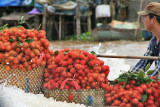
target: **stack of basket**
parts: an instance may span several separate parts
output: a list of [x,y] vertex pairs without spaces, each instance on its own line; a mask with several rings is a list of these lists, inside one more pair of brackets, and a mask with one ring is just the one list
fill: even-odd
[[42,85],[43,77],[44,73],[44,69],[46,65],[47,61],[45,57],[46,54],[48,59],[52,59],[50,57],[53,52],[48,48],[50,44],[48,40],[46,38],[46,32],[42,30],[38,31],[39,30],[30,29],[26,29],[23,27],[18,27],[6,28],[3,25],[4,29],[0,31],[0,84],[5,83],[8,85],[13,85],[26,91],[26,92],[39,93],[41,89]]

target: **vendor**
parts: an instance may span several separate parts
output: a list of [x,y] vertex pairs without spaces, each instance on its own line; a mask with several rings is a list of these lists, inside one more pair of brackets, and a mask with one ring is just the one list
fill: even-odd
[[[143,20],[142,18],[144,25],[144,26],[146,30],[151,32],[153,33],[153,37],[152,37],[148,46],[148,48],[145,54],[143,55],[146,56],[158,56],[159,58],[160,54],[160,3],[156,2],[153,2],[149,3],[145,9],[145,10],[137,12],[137,13],[143,17]],[[145,69],[146,66],[150,63],[151,66],[154,61],[155,61],[155,67],[154,72],[150,75],[149,76],[151,77],[156,75],[160,69],[160,60],[153,60],[145,59],[141,59],[134,67],[131,71],[132,72],[139,72],[139,69]]]

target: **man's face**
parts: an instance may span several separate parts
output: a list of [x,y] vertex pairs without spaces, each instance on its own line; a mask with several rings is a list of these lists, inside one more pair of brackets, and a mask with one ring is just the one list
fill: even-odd
[[149,18],[149,15],[144,15],[146,16],[143,16],[142,20],[144,24],[145,29],[149,31],[153,30],[152,29],[152,24],[153,26],[152,19]]

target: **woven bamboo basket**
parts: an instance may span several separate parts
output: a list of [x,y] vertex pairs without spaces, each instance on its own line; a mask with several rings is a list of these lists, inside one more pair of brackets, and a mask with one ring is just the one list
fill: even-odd
[[[72,102],[82,104],[89,106],[105,106],[105,95],[106,91],[101,88],[97,89],[79,89],[78,91],[76,87],[76,90],[72,90],[62,89],[63,88],[57,89],[49,90],[46,88],[42,88],[43,92],[45,97],[50,98],[48,97],[53,97],[55,100],[60,101],[65,101],[69,103],[73,103]],[[71,101],[68,99],[68,96],[72,93],[73,95],[73,100]]]
[[41,90],[43,80],[44,68],[45,67],[39,66],[29,71],[21,71],[18,69],[11,69],[11,71],[6,71],[5,69],[5,65],[0,64],[0,84],[4,84],[2,83],[6,82],[6,85],[17,86],[17,87],[22,89],[26,91],[24,92],[31,92],[35,94],[38,94]]

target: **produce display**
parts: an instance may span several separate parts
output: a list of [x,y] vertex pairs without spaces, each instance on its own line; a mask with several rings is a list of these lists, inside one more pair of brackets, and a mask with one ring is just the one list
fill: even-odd
[[46,38],[46,32],[42,30],[36,31],[38,30],[30,29],[26,29],[23,27],[10,27],[12,28],[7,28],[3,29],[0,33],[0,64],[6,65],[6,70],[9,71],[12,69],[14,69],[18,68],[22,71],[26,71],[35,68],[40,65],[41,66],[45,66],[46,64],[46,60],[43,59],[45,58],[39,58],[44,56],[44,54],[46,55],[51,54],[54,52],[48,48],[50,44],[50,43]]
[[106,96],[106,99],[107,105],[116,106],[134,107],[160,107],[160,84],[157,80],[157,76],[150,78],[145,75],[145,72],[141,71],[137,73],[131,73],[129,72],[121,74],[114,82],[115,82],[112,86],[110,85],[106,86],[106,90],[107,92],[105,96]]
[[[147,76],[152,75],[153,70],[146,71],[149,69],[150,65],[148,65],[144,70],[140,69],[138,73],[133,73],[129,72],[123,73],[116,79],[113,81],[109,81],[107,77],[110,71],[109,67],[108,65],[104,65],[104,61],[97,58],[97,57],[93,51],[90,53],[83,50],[77,49],[70,49],[66,48],[62,50],[58,50],[53,52],[53,50],[49,49],[50,43],[46,38],[46,33],[44,30],[26,29],[21,26],[17,26],[9,28],[3,28],[0,32],[0,56],[1,74],[3,70],[3,74],[0,79],[3,79],[5,74],[6,73],[6,77],[11,74],[7,74],[7,73],[14,69],[20,69],[14,72],[27,72],[40,66],[43,66],[41,74],[38,74],[38,69],[35,75],[31,72],[32,73],[26,76],[27,77],[22,76],[27,74],[21,74],[21,76],[17,73],[17,75],[10,78],[9,80],[15,84],[14,82],[17,81],[17,85],[19,87],[19,83],[21,83],[23,88],[22,89],[26,90],[26,86],[28,87],[27,91],[32,87],[34,91],[32,92],[37,93],[42,87],[42,77],[43,79],[43,87],[52,93],[52,90],[60,89],[75,90],[83,90],[78,92],[84,94],[80,99],[83,100],[83,96],[85,95],[89,104],[93,103],[93,96],[88,95],[89,92],[84,89],[91,89],[92,92],[101,91],[101,96],[96,98],[99,98],[102,102],[105,97],[105,102],[107,106],[113,106],[136,107],[160,107],[160,83],[157,76],[151,78]],[[76,91],[74,91],[74,96],[72,92],[68,95],[67,91],[64,91],[69,101],[73,101]],[[23,82],[17,80],[24,78]],[[26,83],[26,79],[28,81],[27,86]],[[1,68],[5,67],[5,70]],[[32,86],[34,82],[34,87]],[[95,89],[100,89],[98,91]],[[94,94],[94,99],[96,96]],[[97,102],[93,104],[98,104]],[[39,84],[39,87],[36,85]],[[6,70],[8,72],[4,72]],[[103,92],[105,93],[103,96]],[[83,93],[86,92],[87,94]],[[19,76],[19,78],[16,77]],[[28,85],[30,83],[32,84]]]
[[[78,84],[80,87],[80,89],[90,89],[105,88],[105,84],[108,83],[108,79],[107,78],[109,71],[109,66],[105,65],[104,66],[104,61],[101,60],[96,57],[96,55],[87,52],[83,50],[77,49],[69,49],[65,48],[67,49],[56,51],[55,51],[53,56],[55,60],[49,59],[53,61],[52,62],[51,64],[47,66],[47,69],[45,69],[44,78],[45,78],[45,82],[43,86],[44,87],[50,89],[48,90],[56,89],[60,88],[60,87],[62,83],[65,79],[70,78],[74,79]],[[72,82],[70,82],[64,86],[64,89],[75,89]]]

